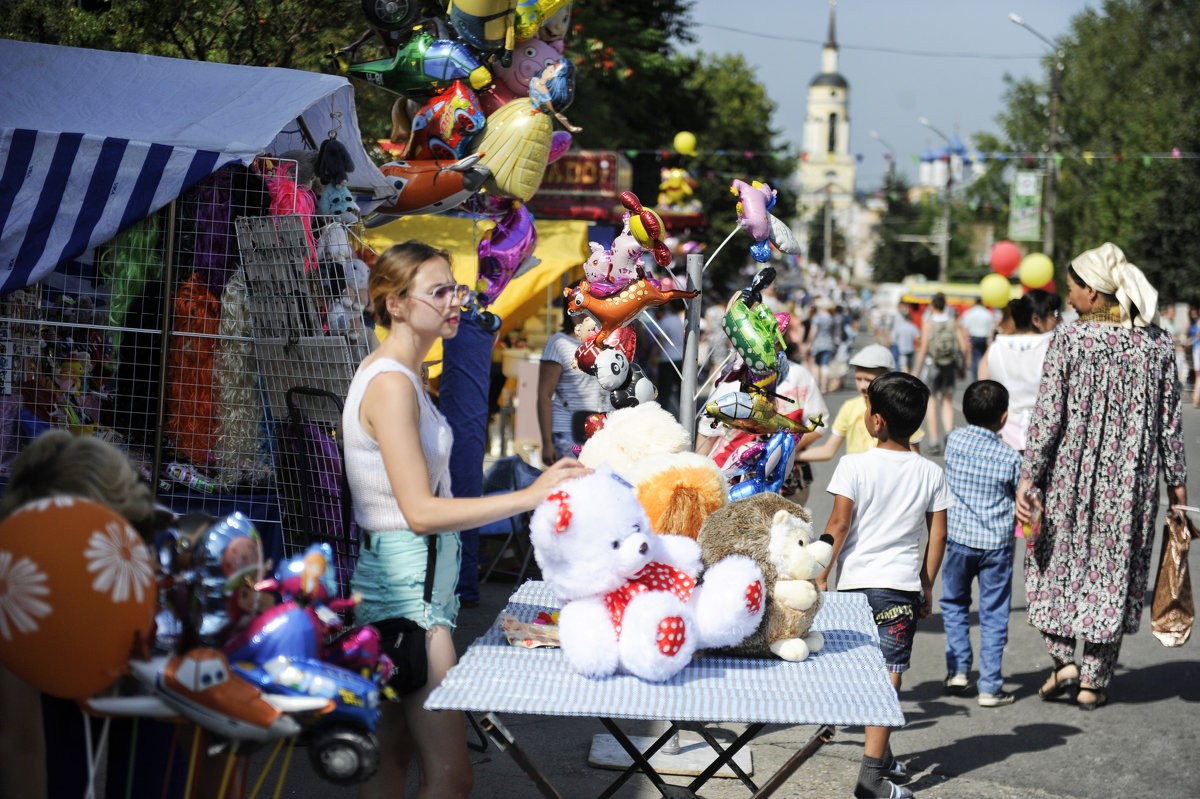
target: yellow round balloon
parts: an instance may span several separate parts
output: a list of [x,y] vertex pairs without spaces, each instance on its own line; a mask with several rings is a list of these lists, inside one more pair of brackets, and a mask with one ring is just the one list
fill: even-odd
[[688,155],[694,155],[697,143],[695,135],[688,131],[679,131],[674,138],[674,147],[679,154]]
[[1018,272],[1021,283],[1030,288],[1039,288],[1054,280],[1054,265],[1052,260],[1045,254],[1039,252],[1026,255],[1021,261]]
[[993,273],[984,277],[979,283],[981,300],[986,305],[993,308],[1002,308],[1009,302],[1011,294],[1011,285],[1008,280],[1001,275]]

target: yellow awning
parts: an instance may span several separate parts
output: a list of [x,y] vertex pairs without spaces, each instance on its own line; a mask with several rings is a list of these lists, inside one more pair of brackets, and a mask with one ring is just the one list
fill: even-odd
[[[489,310],[502,318],[500,336],[523,324],[527,318],[545,307],[546,288],[571,269],[581,269],[589,254],[586,222],[569,220],[536,220],[538,242],[533,255],[542,262],[510,282]],[[371,248],[380,253],[394,243],[416,239],[451,253],[455,279],[472,286],[477,278],[477,246],[489,228],[477,220],[460,217],[418,215],[404,217],[380,227],[367,229],[363,238]],[[426,358],[432,361],[441,361],[441,344],[439,340]],[[440,364],[429,369],[431,378],[440,374]],[[387,335],[385,330],[376,328],[381,340]]]

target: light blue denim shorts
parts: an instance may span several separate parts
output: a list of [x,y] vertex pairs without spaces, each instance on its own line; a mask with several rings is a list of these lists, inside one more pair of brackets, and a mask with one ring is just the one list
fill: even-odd
[[356,610],[356,620],[360,625],[392,618],[409,618],[427,630],[438,624],[454,629],[459,607],[459,599],[456,593],[461,561],[461,544],[458,532],[436,534],[436,559],[431,603],[424,602],[424,590],[428,552],[427,536],[419,536],[408,530],[378,532],[360,532],[362,543],[351,582],[351,590],[362,594],[362,601]]

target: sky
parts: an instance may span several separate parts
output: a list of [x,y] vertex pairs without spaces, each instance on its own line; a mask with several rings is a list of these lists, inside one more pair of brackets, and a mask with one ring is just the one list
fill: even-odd
[[[1048,73],[1041,59],[1051,49],[1028,30],[1008,20],[1011,11],[1051,41],[1069,31],[1071,18],[1088,7],[1099,7],[1099,0],[1052,0],[838,0],[835,30],[839,47],[839,70],[849,83],[850,153],[861,154],[856,187],[869,192],[881,186],[887,165],[885,145],[869,135],[873,129],[895,153],[897,171],[914,183],[918,172],[911,155],[941,146],[942,139],[919,122],[921,116],[948,135],[957,132],[963,140],[980,131],[1000,132],[995,116],[1003,109],[1004,75],[1045,81]],[[786,142],[798,153],[802,141],[808,83],[820,70],[820,52],[828,30],[829,0],[695,0],[691,11],[697,43],[680,48],[685,52],[740,53],[778,107],[773,120],[778,144]]]

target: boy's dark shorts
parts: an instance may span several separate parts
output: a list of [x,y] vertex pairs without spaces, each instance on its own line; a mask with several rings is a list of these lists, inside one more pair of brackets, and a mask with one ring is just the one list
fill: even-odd
[[902,673],[909,668],[912,649],[919,609],[920,593],[881,588],[863,589],[850,589],[866,596],[879,632],[880,645],[888,673]]

